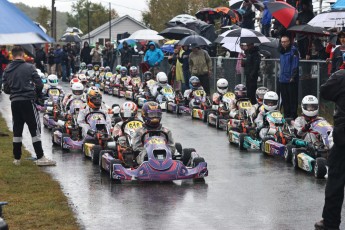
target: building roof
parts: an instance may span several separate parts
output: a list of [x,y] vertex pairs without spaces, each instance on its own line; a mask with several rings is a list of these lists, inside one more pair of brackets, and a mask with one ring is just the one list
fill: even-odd
[[[124,15],[124,16],[114,19],[111,20],[111,25],[112,27],[122,21],[126,19],[132,20],[133,22],[138,24],[139,25],[143,27],[143,29],[150,29],[142,23],[133,18],[128,15]],[[92,31],[90,31],[90,38],[94,37],[98,34],[104,31],[109,29],[109,22],[106,22],[106,23],[100,26]],[[88,33],[85,34],[85,35],[80,38],[83,40],[84,40],[88,38]]]

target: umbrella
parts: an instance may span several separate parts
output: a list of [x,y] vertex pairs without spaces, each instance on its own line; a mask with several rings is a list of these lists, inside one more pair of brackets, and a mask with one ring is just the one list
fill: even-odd
[[171,39],[175,39],[180,40],[187,36],[192,35],[196,35],[198,34],[194,31],[184,27],[177,26],[175,27],[167,28],[158,34],[166,38]]
[[218,7],[213,9],[218,13],[221,13],[225,15],[226,13],[227,15],[230,10],[230,8],[226,7]]
[[241,6],[243,2],[243,0],[230,0],[229,3],[230,8],[235,9],[239,9]]
[[279,21],[285,28],[288,28],[294,25],[295,25],[296,19],[298,14],[296,9],[290,5],[288,3],[279,1],[280,2],[268,2],[266,5],[269,11],[275,19]]
[[207,46],[211,44],[211,42],[205,38],[199,35],[191,35],[189,36],[184,38],[177,44],[182,45],[190,45],[194,43],[195,43],[200,46]]
[[325,28],[320,27],[316,27],[306,24],[303,25],[296,25],[289,28],[288,31],[298,33],[309,35],[325,36],[329,36],[331,34],[324,29]]
[[221,46],[223,47],[229,50],[229,51],[236,52],[241,52],[242,49],[240,48],[239,43],[226,43]]
[[344,10],[345,8],[345,1],[343,0],[338,0],[331,6],[332,10]]
[[133,46],[137,45],[137,40],[133,39],[123,39],[118,41],[120,42],[120,43],[117,48],[119,49],[123,48],[123,42],[126,41],[128,45],[128,46],[135,47]]
[[65,33],[60,39],[59,41],[66,42],[82,42],[82,41],[78,34],[76,33]]
[[49,43],[55,41],[46,34],[30,19],[21,11],[13,4],[7,1],[1,1],[0,14],[0,41],[1,45],[22,44],[26,44]]
[[79,28],[75,27],[68,27],[65,32],[68,33],[68,32],[71,33],[77,33],[79,36],[79,34],[83,34],[83,33]]
[[171,40],[163,44],[163,47],[162,45],[161,49],[163,52],[172,53],[174,52],[174,48],[175,44],[176,44],[180,41],[176,40]]
[[259,44],[260,52],[263,53],[265,53],[262,51],[266,51],[269,54],[270,58],[279,58],[280,56],[279,49],[278,49],[280,42],[278,38],[267,38],[271,41],[270,42]]
[[197,19],[197,18],[191,15],[185,14],[180,14],[182,15],[178,15],[173,18],[168,22],[170,23],[174,23],[179,22],[183,24],[187,24],[189,22],[196,21]]
[[221,40],[217,38],[218,42],[221,43],[237,43],[235,44],[244,43],[261,43],[270,42],[270,40],[262,34],[261,33],[254,30],[242,28],[238,29],[227,31],[221,34],[220,37],[222,38]]
[[139,30],[133,33],[129,38],[129,39],[142,40],[162,40],[165,38],[161,36],[159,36],[157,31],[148,29],[142,29],[144,30]]
[[345,11],[330,11],[332,12],[327,12],[316,15],[312,20],[307,23],[312,26],[329,27],[344,27],[345,25]]
[[211,15],[215,15],[217,17],[220,15],[217,15],[217,11],[212,8],[204,8],[200,10],[195,14],[196,18],[203,20],[205,14]]

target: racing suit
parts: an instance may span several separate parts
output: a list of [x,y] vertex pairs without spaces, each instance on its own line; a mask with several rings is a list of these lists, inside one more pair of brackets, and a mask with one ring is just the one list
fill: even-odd
[[265,110],[263,106],[262,105],[259,109],[260,111],[257,116],[254,122],[256,125],[257,130],[259,133],[260,138],[262,139],[268,135],[273,135],[275,134],[275,130],[271,130],[268,125],[265,121],[266,118],[265,115],[267,111]]
[[185,102],[186,106],[189,105],[193,98],[193,92],[197,90],[203,90],[205,89],[201,86],[196,89],[188,89],[184,91],[184,93],[183,97],[185,98]]
[[104,114],[106,118],[107,128],[109,131],[111,128],[111,118],[107,112],[105,110],[101,109],[95,110],[90,108],[90,107],[87,106],[79,112],[77,120],[78,125],[82,128],[82,136],[84,139],[87,135],[87,131],[91,128],[89,124],[87,124],[85,120],[86,116],[92,112],[100,112]]
[[[294,122],[294,128],[295,128],[297,132],[296,134],[301,137],[304,137],[304,140],[308,142],[313,143],[317,141],[317,139],[314,133],[309,133],[309,135],[307,134],[308,130],[306,130],[305,125],[306,125],[312,120],[308,121],[305,116],[300,116],[296,118]],[[320,119],[320,117],[315,118],[318,119]]]
[[163,98],[163,93],[162,95],[161,91],[163,87],[168,87],[172,89],[172,88],[169,84],[161,85],[161,84],[157,82],[156,84],[152,86],[151,91],[151,95],[155,98],[157,102],[161,103]]
[[60,97],[63,97],[65,94],[61,86],[52,86],[48,85],[48,87],[44,87],[42,91],[42,92],[44,96],[49,96],[47,95],[49,90],[50,89],[58,89],[60,92]]
[[[160,130],[165,132],[168,136],[168,143],[167,143],[170,148],[172,154],[173,156],[176,150],[174,143],[174,140],[173,140],[171,131],[168,129],[161,126],[163,125],[161,125],[157,128],[153,128],[149,127],[144,124],[143,127],[138,129],[135,134],[133,140],[133,150],[136,152],[140,152],[136,159],[136,160],[138,164],[139,165],[143,163],[146,155],[147,155],[146,148],[145,150],[144,146],[141,141],[142,136],[146,131],[150,131],[151,130],[156,131]],[[146,135],[147,137],[149,136],[147,135]]]

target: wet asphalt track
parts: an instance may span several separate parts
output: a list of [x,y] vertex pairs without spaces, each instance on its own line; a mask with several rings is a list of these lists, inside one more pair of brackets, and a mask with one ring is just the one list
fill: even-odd
[[[172,114],[165,114],[162,121],[165,126],[171,129],[176,142],[181,142],[184,147],[194,147],[197,151],[208,163],[209,174],[204,183],[193,183],[193,181],[179,181],[168,183],[149,183],[127,182],[119,185],[111,182],[107,174],[100,174],[98,166],[94,166],[90,160],[84,158],[80,152],[63,153],[59,148],[52,147],[50,132],[44,128],[42,136],[45,154],[57,161],[57,167],[49,167],[44,170],[60,183],[63,191],[69,200],[83,229],[122,229],[126,228],[147,229],[272,229],[314,229],[313,225],[321,216],[324,198],[325,180],[318,180],[302,171],[296,171],[282,160],[277,157],[267,157],[258,152],[241,152],[234,146],[229,145],[224,131],[218,131],[198,120],[192,121],[189,116],[178,117]],[[0,99],[0,111],[10,126],[11,120],[10,102],[7,95],[1,94]],[[125,100],[105,95],[104,99],[107,104],[120,103]],[[24,144],[30,143],[29,132],[25,128]],[[69,91],[68,85],[64,84],[65,91]],[[32,151],[31,143],[28,148]]]

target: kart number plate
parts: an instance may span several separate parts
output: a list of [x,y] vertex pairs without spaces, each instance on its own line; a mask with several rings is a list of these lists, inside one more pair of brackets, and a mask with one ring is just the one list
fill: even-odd
[[112,77],[112,73],[111,72],[107,72],[106,75],[106,77]]
[[127,124],[126,126],[130,129],[135,129],[135,130],[142,127],[142,122],[138,121],[132,121],[128,123]]
[[252,105],[250,101],[244,101],[239,103],[239,107],[243,109],[249,109],[253,106]]
[[322,121],[318,123],[317,126],[322,127],[330,127],[331,125],[326,121]]
[[127,81],[127,77],[122,77],[124,78],[121,78],[122,83],[123,82]]
[[194,95],[199,97],[206,94],[204,90],[196,90],[195,92],[194,90]]
[[141,80],[138,78],[134,78],[136,79],[132,79],[132,83],[135,85],[138,85],[139,84]]
[[270,114],[272,115],[271,116],[276,119],[283,118],[282,114],[279,112],[274,112]]
[[170,88],[166,88],[168,87],[164,88],[163,87],[162,92],[165,94],[172,94],[173,92],[174,91]]
[[153,138],[149,140],[148,143],[151,144],[157,144],[155,145],[161,144],[165,144],[165,141],[161,139],[157,138]]
[[49,91],[49,95],[55,96],[59,96],[60,95],[60,91],[57,89],[50,89]]
[[231,99],[231,100],[235,99],[235,97],[234,93],[230,92],[229,92],[225,94],[224,94],[223,98]]

